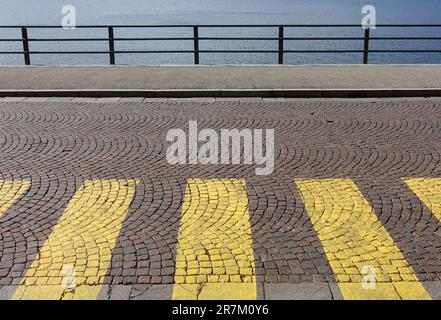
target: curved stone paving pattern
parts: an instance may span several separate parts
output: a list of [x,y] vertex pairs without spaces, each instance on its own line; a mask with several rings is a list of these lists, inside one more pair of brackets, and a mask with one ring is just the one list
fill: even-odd
[[[229,283],[248,283],[251,275],[256,283],[356,283],[360,279],[333,267],[301,192],[294,180],[350,179],[378,219],[374,225],[385,229],[406,264],[396,267],[410,269],[418,281],[441,281],[441,224],[436,215],[441,196],[430,179],[441,177],[441,127],[440,100],[422,100],[403,101],[237,101],[185,101],[181,100],[109,103],[91,102],[0,102],[0,286],[18,286],[31,277],[40,259],[56,267],[49,277],[43,270],[40,278],[56,277],[59,282],[63,264],[51,264],[57,253],[45,259],[45,245],[62,240],[52,239],[78,191],[87,187],[88,181],[138,181],[118,231],[105,239],[116,238],[105,246],[112,249],[109,264],[83,279],[77,275],[81,283],[107,285],[141,285],[182,283],[178,238],[186,231],[181,230],[189,181],[241,181],[245,184],[253,260],[233,260],[239,266],[246,261],[255,265],[246,267],[246,274],[237,273],[241,280],[229,278]],[[169,165],[165,158],[167,144],[164,135],[172,128],[188,128],[188,120],[197,120],[199,128],[275,128],[275,172],[269,176],[254,176],[254,165]],[[207,263],[206,277],[199,277],[201,284],[219,281]],[[399,273],[381,281],[409,281]],[[416,179],[416,188],[408,179],[425,178],[426,184]],[[58,245],[52,245],[50,252],[61,252]],[[93,232],[106,232],[97,225]],[[111,201],[111,195],[99,195]],[[109,223],[118,218],[112,214]]]

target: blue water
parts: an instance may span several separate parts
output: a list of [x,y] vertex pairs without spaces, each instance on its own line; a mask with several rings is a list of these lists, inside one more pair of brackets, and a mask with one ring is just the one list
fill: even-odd
[[[68,2],[64,0],[0,0],[0,25],[59,25],[62,17],[61,8],[67,4],[75,5],[77,12],[77,24],[278,24],[361,24],[361,9],[365,4],[375,5],[377,12],[377,24],[397,23],[402,24],[441,24],[441,0],[372,0],[368,2],[360,0],[124,0],[79,0]],[[115,61],[119,64],[193,64],[193,54],[118,54]],[[260,54],[219,54],[207,53],[201,55],[201,63],[206,64],[245,63],[252,64],[277,62],[277,54],[270,53]],[[293,64],[314,63],[360,63],[362,59],[361,53],[335,54],[296,54],[285,54],[285,63]],[[370,57],[370,63],[441,63],[441,53],[372,53]],[[31,55],[32,64],[108,64],[108,55]],[[362,41],[303,41],[290,41],[285,44],[285,49],[302,50],[362,49]],[[200,49],[277,50],[277,41],[202,41]],[[194,47],[192,41],[158,42],[116,42],[116,50],[190,50]],[[107,43],[103,42],[74,42],[64,43],[42,42],[31,42],[31,51],[46,50],[63,51],[88,50],[108,50]],[[177,36],[192,37],[192,29],[116,29],[115,37],[170,37]],[[363,33],[362,28],[329,30],[325,29],[290,29],[285,31],[285,36],[299,37],[348,36],[360,37]],[[87,30],[83,29],[69,30],[39,30],[33,29],[29,31],[29,37],[107,37],[107,30]],[[213,29],[200,31],[200,36],[227,36],[274,37],[278,34],[276,28],[264,29]],[[371,49],[441,49],[441,41],[376,41],[371,44]],[[441,36],[441,29],[413,29],[378,29],[371,32],[373,36],[385,35],[398,36]],[[23,64],[23,57],[19,55],[0,55],[0,64]],[[22,51],[21,43],[0,42],[0,51]],[[20,30],[0,30],[0,38],[20,38]]]

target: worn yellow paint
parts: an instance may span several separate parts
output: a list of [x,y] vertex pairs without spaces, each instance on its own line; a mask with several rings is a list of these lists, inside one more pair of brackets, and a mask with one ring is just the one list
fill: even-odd
[[441,178],[417,178],[413,179],[403,179],[404,181],[409,187],[428,208],[432,211],[433,215],[437,217],[441,222]]
[[110,266],[112,251],[124,220],[134,196],[137,182],[132,180],[105,179],[107,180],[90,180],[85,182],[74,195],[48,238],[39,252],[39,256],[34,260],[22,282],[14,294],[13,299],[96,299],[101,288],[105,276]]
[[[304,202],[307,211],[325,251],[327,258],[339,284],[344,299],[430,299],[430,297],[406,261],[404,257],[385,228],[381,224],[372,208],[352,181],[348,179],[325,179],[321,180],[295,180]],[[374,275],[376,285],[372,286],[368,285]]]
[[60,285],[40,285],[38,286],[27,286],[29,287],[20,286],[17,288],[12,299],[18,299],[39,300],[58,300],[62,297],[64,292],[64,288]]
[[31,182],[26,180],[0,180],[0,217],[5,214],[8,209],[16,202],[18,198],[22,195],[30,188]]
[[236,179],[209,180],[199,179],[190,179],[187,183],[187,187],[182,208],[181,222],[178,239],[175,280],[173,291],[173,299],[181,300],[202,299],[217,299],[221,300],[234,299],[257,299],[254,259],[252,244],[250,219],[248,207],[248,200],[245,181]]
[[401,299],[398,293],[395,288],[393,283],[377,283],[375,289],[366,289],[359,283],[339,283],[339,287],[341,291],[344,298],[354,300],[399,300]]

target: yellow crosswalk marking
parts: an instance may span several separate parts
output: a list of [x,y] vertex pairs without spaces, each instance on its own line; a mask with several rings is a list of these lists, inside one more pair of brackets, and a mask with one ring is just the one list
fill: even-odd
[[31,182],[23,180],[0,180],[0,217],[5,214],[8,209],[16,202],[18,198],[22,195],[30,188]]
[[409,187],[428,208],[432,211],[433,215],[437,217],[441,222],[441,178],[418,178],[414,179],[403,179],[404,181]]
[[133,180],[128,180],[106,179],[108,180],[89,180],[75,193],[54,229],[40,250],[39,255],[33,262],[22,282],[14,294],[13,299],[96,299],[101,289],[101,285],[110,265],[112,252],[116,242],[119,232],[135,193],[137,181]]
[[379,220],[371,207],[353,182],[348,179],[329,179],[325,180],[295,180],[304,202],[305,206],[324,249],[328,260],[335,275],[344,298],[351,299],[430,299],[430,297],[408,264],[397,246]]
[[257,298],[254,259],[252,246],[251,229],[245,180],[228,179],[216,180],[190,179],[187,183],[187,187],[182,208],[181,224],[178,239],[175,280],[173,291],[173,299],[180,300],[205,299],[213,299],[226,300],[233,299],[249,300]]

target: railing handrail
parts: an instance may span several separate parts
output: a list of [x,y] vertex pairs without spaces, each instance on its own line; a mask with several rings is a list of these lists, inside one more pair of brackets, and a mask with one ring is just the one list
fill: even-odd
[[[369,45],[371,41],[398,40],[441,40],[441,36],[382,36],[374,37],[370,35],[371,29],[358,24],[206,24],[202,25],[186,24],[143,24],[121,25],[76,25],[74,29],[106,29],[108,38],[29,38],[28,29],[66,29],[66,26],[58,25],[0,25],[0,29],[21,29],[22,38],[0,38],[0,42],[22,42],[23,51],[0,51],[0,55],[14,54],[23,54],[26,66],[31,64],[30,55],[35,54],[41,55],[48,54],[108,54],[110,63],[115,65],[115,55],[135,53],[143,54],[158,53],[192,53],[194,57],[194,63],[199,65],[201,53],[278,53],[278,64],[284,64],[284,53],[363,53],[363,63],[368,64],[369,53],[441,53],[441,49],[370,49]],[[69,41],[108,41],[108,50],[94,51],[39,51],[30,49],[29,42],[40,42]],[[193,41],[193,50],[115,50],[115,41]],[[358,37],[351,36],[345,37],[285,37],[283,31],[287,28],[363,28],[364,34]],[[363,41],[363,49],[345,50],[295,50],[285,49],[285,41],[320,41],[345,41],[349,40],[358,41]],[[194,36],[176,37],[115,37],[114,30],[118,28],[191,28]],[[270,50],[212,50],[200,49],[200,42],[209,40],[216,41],[275,41],[278,49]],[[200,36],[200,28],[208,29],[223,28],[274,28],[278,35],[271,37],[236,37]],[[441,28],[441,24],[378,24],[375,28]]]
[[[113,25],[76,25],[75,28],[106,28],[110,27],[119,28],[189,28],[193,27],[206,28],[253,28],[260,27],[264,28],[266,27],[270,28],[281,27],[306,28],[310,27],[317,28],[329,28],[333,27],[337,28],[344,27],[364,27],[360,24],[160,24],[115,24]],[[436,28],[441,27],[441,24],[376,24],[376,27],[399,27],[403,28],[407,27],[412,28],[416,27],[418,28],[423,27]],[[23,27],[30,28],[65,28],[61,25],[0,25],[0,28],[19,28]]]

